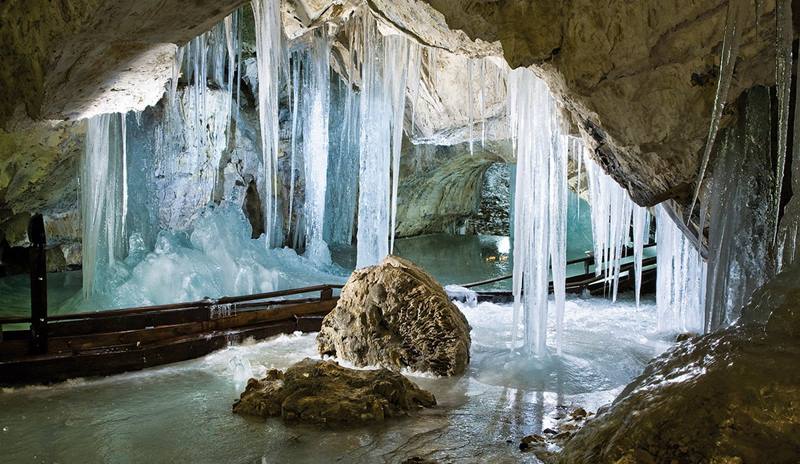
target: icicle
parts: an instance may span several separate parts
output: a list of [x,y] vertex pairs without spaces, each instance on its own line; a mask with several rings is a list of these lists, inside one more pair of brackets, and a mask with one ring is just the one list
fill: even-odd
[[485,100],[486,78],[486,59],[482,58],[480,62],[481,63],[480,78],[480,90],[479,94],[480,104],[481,132],[481,145],[482,149],[485,149],[486,135],[486,117]]
[[656,209],[657,258],[658,267],[657,278],[657,326],[660,331],[688,332],[703,333],[704,327],[706,264],[697,250],[680,230],[662,205],[658,205]]
[[473,84],[473,60],[469,57],[467,60],[467,78],[468,82],[467,98],[468,99],[467,106],[468,116],[469,136],[469,148],[470,156],[474,154],[473,146],[474,142],[473,125],[474,127],[473,92],[472,88]]
[[[512,143],[517,158],[513,213],[514,263],[513,281],[514,305],[512,346],[516,345],[518,324],[524,322],[524,346],[527,354],[546,355],[546,341],[549,285],[548,264],[552,266],[555,287],[564,288],[566,217],[566,154],[557,130],[555,103],[545,83],[534,76],[530,69],[520,68],[510,72],[508,80],[508,110]],[[559,291],[556,295],[556,316],[558,327],[563,319],[563,296]],[[540,179],[550,179],[546,183]]]
[[300,72],[299,57],[295,56],[291,63],[291,87],[292,91],[290,92],[292,105],[291,137],[290,152],[290,171],[289,176],[290,182],[289,199],[288,218],[290,223],[293,216],[293,207],[295,192],[295,172],[297,137],[297,131],[299,104]]
[[411,110],[411,124],[409,128],[409,139],[413,139],[415,127],[415,120],[416,110],[418,103],[422,77],[421,61],[422,55],[422,48],[419,46],[415,46],[410,49],[408,79],[409,84],[411,87],[411,101],[412,105]]
[[562,355],[564,313],[566,294],[566,253],[568,198],[568,185],[567,168],[569,152],[569,137],[564,135],[558,135],[559,122],[555,114],[551,114],[551,135],[553,143],[550,159],[549,193],[550,201],[549,209],[550,229],[549,235],[550,241],[549,248],[552,279],[554,291],[554,305],[556,321],[556,342],[557,354]]
[[282,60],[282,26],[279,7],[280,3],[276,0],[251,0],[255,21],[257,66],[258,70],[258,103],[263,163],[263,185],[261,198],[264,205],[264,214],[266,243],[270,246],[277,244],[282,231],[279,223],[277,203],[278,199],[277,182],[277,173],[279,142],[279,84]]
[[380,37],[377,24],[368,9],[364,6],[362,20],[362,41],[363,48],[360,105],[361,120],[360,135],[359,200],[357,240],[357,268],[376,264],[388,254],[394,239],[394,224],[396,213],[397,184],[405,105],[405,94],[408,65],[408,40],[401,36]]
[[321,264],[330,264],[331,260],[330,252],[323,236],[328,165],[329,132],[328,125],[330,109],[330,65],[329,61],[331,44],[323,27],[312,40],[304,76],[303,149],[305,180],[305,207],[304,214],[306,230],[306,255],[315,262]]
[[775,193],[773,200],[774,228],[772,239],[773,244],[777,243],[778,229],[778,220],[787,151],[791,88],[792,68],[793,27],[792,20],[792,0],[777,0],[776,11],[776,89],[778,104],[778,123],[777,136],[778,140],[775,183],[774,189]]
[[647,235],[649,235],[649,216],[646,208],[634,208],[633,217],[633,231],[634,253],[635,289],[635,299],[637,307],[639,307],[641,290],[642,268],[644,245],[647,240]]
[[699,171],[695,183],[695,188],[688,212],[687,218],[691,217],[701,186],[718,132],[723,111],[727,99],[738,54],[744,19],[743,8],[746,4],[746,0],[729,0],[721,55],[719,76],[707,139]]
[[590,158],[587,151],[585,162],[585,167],[592,207],[591,212],[596,276],[605,275],[606,283],[611,282],[612,299],[616,301],[622,259],[626,250],[632,217],[637,207],[633,202],[627,192],[621,187]]

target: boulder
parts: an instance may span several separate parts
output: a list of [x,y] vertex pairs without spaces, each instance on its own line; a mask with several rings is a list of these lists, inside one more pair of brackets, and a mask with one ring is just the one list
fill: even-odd
[[755,293],[736,324],[727,329],[686,340],[650,363],[641,376],[628,385],[611,406],[591,420],[566,443],[558,462],[626,463],[630,462],[797,463],[800,451],[800,371],[796,368],[800,350],[800,288],[797,284],[800,273],[800,264],[779,275]]
[[443,288],[426,272],[407,260],[390,255],[381,264],[355,271],[344,287],[336,307],[324,319],[317,339],[318,349],[321,354],[335,356],[353,363],[357,366],[378,365],[396,370],[403,368],[440,375],[457,375],[464,372],[469,361],[470,339],[470,327],[463,315],[449,299]]
[[386,369],[374,370],[360,370],[345,368],[332,361],[314,360],[307,358],[290,367],[284,372],[273,368],[262,380],[250,379],[245,390],[233,406],[233,413],[259,416],[264,418],[281,416],[284,421],[323,424],[333,423],[354,425],[363,423],[382,421],[387,418],[406,415],[422,407],[433,407],[436,403],[434,396],[399,374]]

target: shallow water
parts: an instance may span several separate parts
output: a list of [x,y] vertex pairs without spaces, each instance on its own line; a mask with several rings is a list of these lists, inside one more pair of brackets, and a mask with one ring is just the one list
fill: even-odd
[[490,304],[462,308],[472,327],[472,361],[468,373],[458,378],[411,377],[416,382],[436,395],[438,406],[410,417],[367,428],[324,430],[301,426],[286,426],[277,419],[262,420],[232,415],[230,408],[250,375],[260,376],[267,368],[283,368],[305,357],[316,357],[314,334],[280,336],[263,342],[234,346],[193,361],[97,380],[76,380],[50,387],[34,387],[0,390],[0,449],[6,462],[277,462],[398,462],[419,455],[447,462],[537,462],[531,454],[520,454],[516,447],[521,437],[552,425],[562,406],[580,405],[592,410],[613,399],[623,385],[640,372],[647,360],[669,346],[652,333],[655,327],[655,304],[649,299],[637,310],[627,295],[614,306],[602,299],[570,299],[567,303],[564,355],[542,361],[516,357],[509,354],[511,308]]

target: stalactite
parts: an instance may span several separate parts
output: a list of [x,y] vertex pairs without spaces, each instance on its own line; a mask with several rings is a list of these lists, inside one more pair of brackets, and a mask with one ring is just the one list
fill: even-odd
[[305,255],[318,264],[327,264],[331,262],[330,253],[323,236],[328,165],[330,97],[330,55],[331,43],[324,29],[316,32],[308,51],[303,82],[303,150],[305,181],[305,202],[304,213],[306,232],[306,240]]
[[778,104],[777,155],[775,170],[775,194],[773,198],[774,227],[772,239],[772,243],[777,243],[778,231],[778,216],[780,212],[780,205],[785,165],[788,148],[788,126],[790,107],[792,68],[793,27],[792,20],[792,0],[777,0],[776,5],[776,89]]
[[[513,287],[514,299],[513,334],[512,345],[516,344],[518,326],[521,321],[524,325],[524,350],[529,354],[546,355],[547,318],[548,312],[549,263],[553,270],[555,288],[564,288],[564,275],[560,272],[565,269],[566,241],[566,155],[557,127],[555,103],[546,84],[534,76],[530,69],[520,68],[509,74],[508,109],[513,145],[517,160],[513,216],[514,260]],[[563,314],[563,295],[556,294],[557,329],[560,333]],[[561,340],[561,335],[557,334],[557,345]],[[550,179],[546,183],[540,179]]]
[[394,241],[394,223],[396,219],[396,204],[400,151],[402,138],[409,53],[408,41],[405,37],[396,35],[384,37],[380,35],[376,21],[365,7],[362,18],[362,56],[360,110],[361,114],[359,186],[359,206],[357,238],[357,268],[375,264],[389,253]]
[[280,3],[275,0],[251,0],[255,20],[256,50],[258,73],[258,105],[263,166],[261,197],[264,210],[265,232],[268,246],[273,246],[281,242],[283,231],[280,223],[278,207],[277,172],[279,144],[279,84],[283,62],[282,24],[280,14]]
[[719,128],[723,110],[726,103],[738,54],[744,19],[744,9],[747,4],[746,0],[731,0],[728,5],[720,62],[719,76],[707,139],[695,184],[694,192],[687,216],[690,219],[699,194]]

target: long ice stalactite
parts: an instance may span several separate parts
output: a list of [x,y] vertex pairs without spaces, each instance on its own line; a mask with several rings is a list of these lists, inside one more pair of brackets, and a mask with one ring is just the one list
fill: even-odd
[[282,228],[280,224],[278,206],[277,173],[279,142],[279,85],[284,61],[284,49],[282,38],[282,25],[280,11],[280,2],[276,0],[252,0],[252,8],[255,20],[256,49],[258,76],[258,106],[262,155],[263,159],[262,200],[264,212],[264,229],[268,246],[279,244],[282,239]]
[[[546,84],[527,69],[519,68],[509,74],[508,110],[511,133],[517,160],[514,202],[514,267],[513,278],[514,308],[512,345],[516,344],[518,325],[523,322],[524,351],[530,355],[546,355],[549,273],[550,267],[564,269],[566,252],[566,149],[560,146],[565,144],[559,132],[555,102]],[[556,296],[556,309],[558,334],[557,343],[561,340],[560,332],[563,315],[563,295]],[[553,286],[564,289],[564,274],[555,270]]]
[[306,256],[319,264],[329,264],[331,260],[329,250],[323,235],[326,201],[326,191],[328,170],[330,95],[330,41],[323,27],[321,31],[316,31],[307,54],[303,87],[304,91],[303,132],[303,150],[305,178],[305,202]]
[[731,0],[728,5],[720,62],[720,70],[715,97],[707,139],[696,181],[693,195],[687,216],[690,217],[698,197],[719,129],[723,110],[726,103],[738,54],[743,29],[745,16],[744,12],[749,2],[745,0]]
[[359,189],[357,241],[357,268],[376,264],[389,254],[394,238],[394,223],[396,216],[397,181],[399,174],[399,159],[402,139],[409,52],[408,40],[402,35],[381,36],[377,22],[368,9],[364,7],[362,18],[362,52],[360,109],[361,117],[360,136]]
[[657,280],[657,328],[661,331],[702,333],[704,331],[706,276],[707,266],[700,253],[678,227],[662,205],[657,205],[656,210],[657,261],[658,265]]

